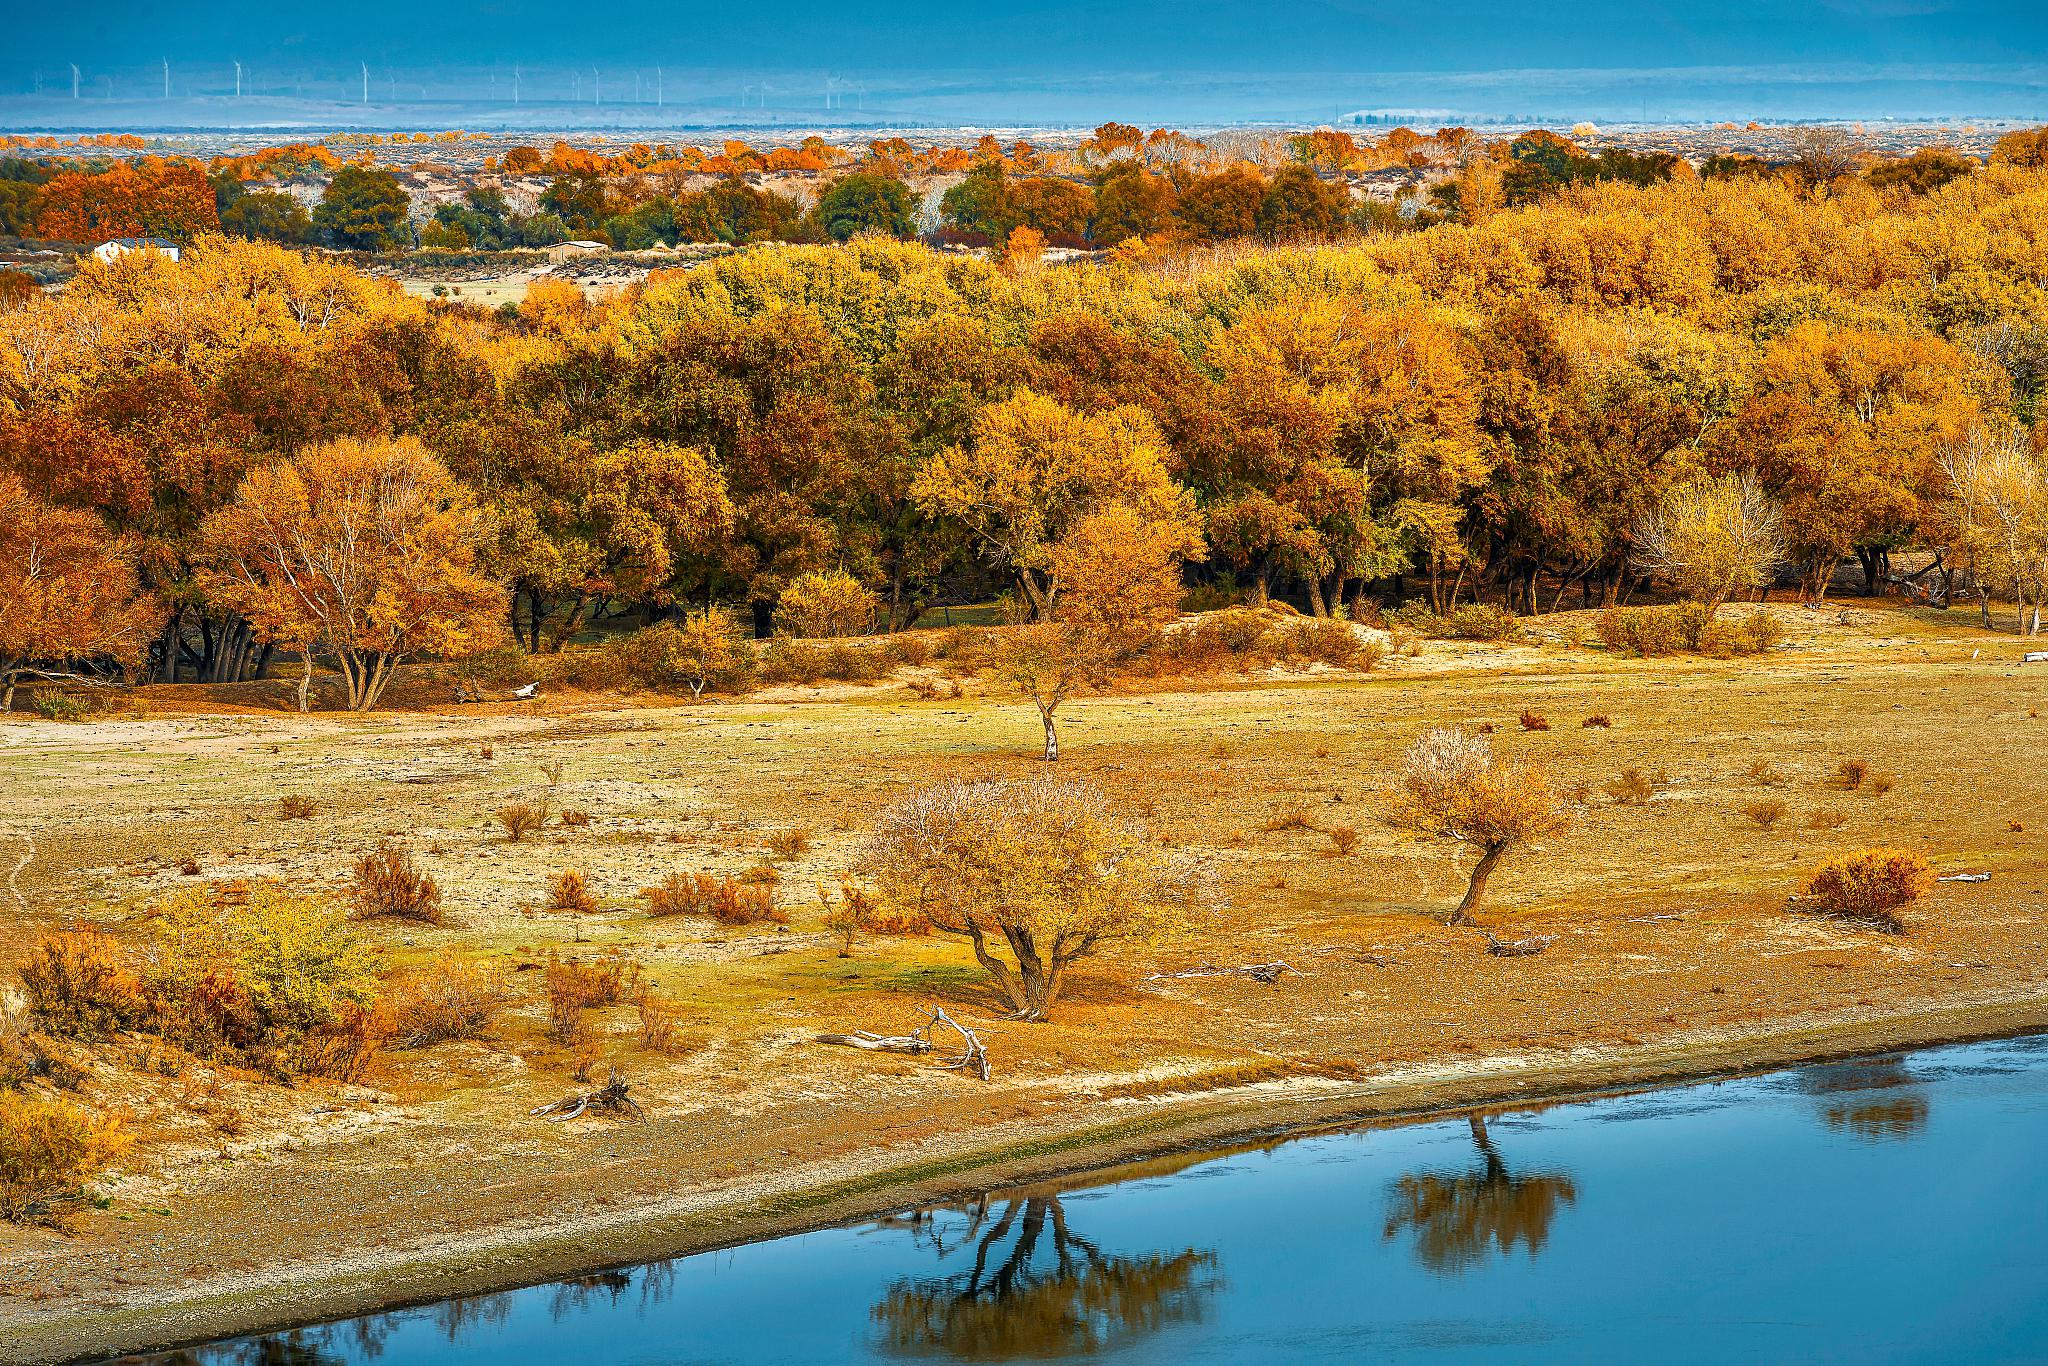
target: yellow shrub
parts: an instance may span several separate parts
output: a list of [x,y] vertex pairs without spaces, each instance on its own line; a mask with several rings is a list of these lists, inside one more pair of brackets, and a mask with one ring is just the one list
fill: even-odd
[[0,1094],[0,1217],[14,1222],[48,1218],[57,1205],[75,1196],[82,1182],[105,1168],[133,1146],[126,1122],[117,1115],[97,1115],[67,1102],[13,1092]]
[[1876,921],[1894,933],[1903,929],[1893,912],[1924,895],[1933,885],[1933,872],[1927,860],[1915,851],[1877,846],[1827,858],[1801,884],[1798,895],[1820,914]]
[[879,600],[854,577],[842,571],[804,573],[792,580],[779,599],[775,613],[778,624],[792,635],[815,638],[866,635],[872,628],[879,610]]

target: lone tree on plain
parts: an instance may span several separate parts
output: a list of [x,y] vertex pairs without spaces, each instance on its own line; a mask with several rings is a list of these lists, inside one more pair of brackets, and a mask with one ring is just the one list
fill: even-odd
[[1152,517],[1133,505],[1118,503],[1082,519],[1048,553],[1056,601],[1051,620],[1015,628],[997,645],[991,660],[998,675],[1034,701],[1044,729],[1044,761],[1055,762],[1060,755],[1055,713],[1070,696],[1107,685],[1116,668],[1130,661],[1158,639],[1160,627],[1174,615],[1181,592],[1182,561],[1201,553],[1186,524]]
[[415,440],[377,441],[342,440],[306,450],[292,460],[258,469],[245,478],[232,503],[209,517],[204,530],[215,562],[208,584],[219,600],[248,617],[260,633],[282,643],[333,649],[341,667],[351,710],[374,708],[399,662],[412,654],[463,654],[498,640],[504,629],[506,594],[478,565],[483,526],[471,495]]
[[1709,620],[1725,602],[1741,592],[1766,586],[1786,556],[1781,511],[1747,471],[1713,478],[1699,478],[1672,487],[1635,526],[1633,561],[1640,571],[1668,578],[1688,597],[1705,606]]
[[1567,828],[1574,813],[1572,804],[1552,786],[1545,770],[1536,764],[1498,764],[1486,738],[1453,728],[1434,728],[1423,733],[1406,751],[1391,814],[1392,823],[1415,834],[1452,839],[1479,851],[1464,898],[1446,919],[1449,925],[1468,925],[1501,858],[1521,844]]
[[1099,789],[1045,775],[1022,780],[949,780],[918,790],[884,815],[860,862],[884,898],[901,909],[921,911],[938,931],[964,937],[1011,1006],[1013,1019],[1046,1020],[1071,964],[1112,942],[1151,938],[1179,925],[1213,898],[1205,867],[1163,861],[1140,827],[1115,817]]

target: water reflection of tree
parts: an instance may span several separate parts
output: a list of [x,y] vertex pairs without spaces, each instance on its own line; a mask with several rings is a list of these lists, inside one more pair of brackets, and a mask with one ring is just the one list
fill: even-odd
[[1902,1056],[1892,1055],[1805,1068],[1796,1075],[1800,1088],[1820,1101],[1821,1117],[1829,1127],[1872,1142],[1912,1137],[1926,1128],[1930,1105]]
[[1199,1320],[1218,1285],[1215,1253],[1195,1250],[1127,1256],[1108,1255],[1070,1228],[1058,1193],[1034,1192],[995,1202],[986,1197],[965,1209],[966,1225],[955,1232],[928,1218],[918,1218],[913,1231],[942,1257],[972,1254],[967,1269],[938,1278],[906,1278],[893,1285],[873,1311],[884,1352],[898,1356],[944,1355],[978,1361],[1086,1355],[1109,1350],[1169,1326]]
[[1405,1230],[1414,1231],[1416,1256],[1431,1272],[1460,1275],[1482,1261],[1491,1248],[1505,1254],[1522,1245],[1532,1255],[1542,1250],[1558,1208],[1575,1202],[1576,1192],[1572,1179],[1563,1173],[1519,1174],[1511,1172],[1492,1141],[1482,1114],[1468,1117],[1472,1137],[1484,1163],[1480,1169],[1453,1175],[1426,1173],[1404,1176],[1393,1185],[1384,1237],[1390,1240]]

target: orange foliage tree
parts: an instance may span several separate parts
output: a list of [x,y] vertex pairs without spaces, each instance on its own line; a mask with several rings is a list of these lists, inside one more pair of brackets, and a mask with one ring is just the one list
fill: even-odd
[[478,565],[484,529],[471,495],[414,440],[371,441],[343,440],[312,448],[292,460],[256,470],[245,479],[232,502],[208,519],[205,530],[214,554],[209,590],[249,618],[263,637],[305,651],[324,646],[337,656],[352,710],[374,708],[399,662],[414,654],[460,654],[491,643],[501,635],[506,594]]
[[110,238],[156,236],[183,242],[219,229],[214,189],[201,168],[193,163],[146,157],[102,171],[68,171],[55,176],[41,189],[36,234],[47,239],[82,241]]
[[0,472],[0,712],[10,711],[19,679],[101,659],[129,668],[140,658],[153,618],[153,605],[140,597],[133,559],[124,546],[108,536],[99,518],[88,512],[52,506],[31,494],[17,477]]

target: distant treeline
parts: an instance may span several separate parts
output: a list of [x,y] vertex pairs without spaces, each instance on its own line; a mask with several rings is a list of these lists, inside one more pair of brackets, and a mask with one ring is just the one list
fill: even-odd
[[[843,241],[862,234],[1006,247],[1020,229],[1032,244],[1104,249],[1138,239],[1156,244],[1319,239],[1477,220],[1494,209],[1530,203],[1572,186],[1609,182],[1646,186],[1675,179],[1786,178],[1805,190],[1855,176],[1877,189],[1924,195],[1986,164],[1954,150],[1925,149],[1903,158],[1875,158],[1840,128],[1801,129],[1786,161],[1717,154],[1696,168],[1674,154],[1592,150],[1546,130],[1489,143],[1458,127],[1425,135],[1400,127],[1367,142],[1328,128],[1285,138],[1203,142],[1179,133],[1106,123],[1077,148],[1038,149],[1025,142],[916,149],[896,138],[853,150],[812,138],[795,147],[757,149],[734,141],[717,150],[637,144],[611,152],[572,147],[514,147],[473,174],[462,198],[417,218],[402,177],[376,161],[380,147],[458,141],[461,135],[393,135],[343,156],[325,144],[291,144],[219,159],[27,157],[0,158],[0,235],[78,242],[149,235],[184,242],[214,230],[245,238],[359,250],[524,248],[583,238],[635,250],[660,244]],[[1989,163],[2030,167],[2048,158],[2041,131],[2003,137]],[[1354,178],[1384,171],[1410,172],[1376,194],[1359,194]],[[545,179],[535,200],[508,193],[506,182]],[[934,203],[918,186],[939,175],[952,181]]]

